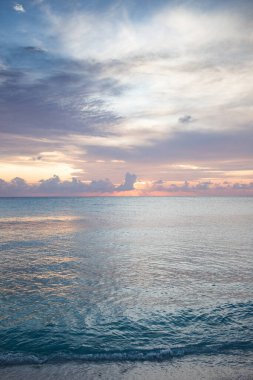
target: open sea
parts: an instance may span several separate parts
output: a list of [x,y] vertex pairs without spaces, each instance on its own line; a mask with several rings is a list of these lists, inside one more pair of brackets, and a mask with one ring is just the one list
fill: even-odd
[[253,198],[187,198],[96,197],[89,198],[0,198],[0,282],[1,286],[0,353],[0,369],[3,379],[68,379],[143,379],[226,379],[253,379]]

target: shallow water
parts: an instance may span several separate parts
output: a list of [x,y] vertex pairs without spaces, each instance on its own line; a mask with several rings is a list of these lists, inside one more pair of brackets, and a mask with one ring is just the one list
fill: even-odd
[[24,380],[28,379],[45,380],[67,380],[71,379],[76,380],[91,380],[98,379],[109,380],[113,379],[128,380],[187,380],[191,379],[196,380],[252,380],[253,376],[252,367],[252,357],[246,354],[242,360],[237,360],[234,365],[235,355],[224,355],[212,356],[193,356],[175,359],[168,361],[144,361],[126,362],[128,361],[116,362],[111,361],[105,362],[78,362],[56,363],[29,365],[6,366],[1,369],[1,380]]
[[1,320],[0,339],[1,343],[0,362],[3,366],[39,363],[57,364],[75,361],[82,363],[155,362],[167,362],[174,358],[191,360],[207,355],[217,361],[221,358],[224,365],[231,366],[231,356],[235,367],[249,366],[249,360],[253,352],[253,303],[252,298],[253,250],[253,198],[26,198],[0,199]]

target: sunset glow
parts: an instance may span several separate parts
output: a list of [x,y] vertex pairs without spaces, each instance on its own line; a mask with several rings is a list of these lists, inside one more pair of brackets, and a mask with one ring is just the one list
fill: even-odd
[[[117,2],[89,1],[25,0],[18,4],[3,0],[0,5],[1,30],[0,84],[0,196],[73,195],[147,196],[216,195],[253,195],[253,134],[252,130],[253,114],[252,96],[253,34],[252,19],[253,7],[251,1],[202,1],[178,1],[174,0]],[[124,180],[126,175],[134,176]]]

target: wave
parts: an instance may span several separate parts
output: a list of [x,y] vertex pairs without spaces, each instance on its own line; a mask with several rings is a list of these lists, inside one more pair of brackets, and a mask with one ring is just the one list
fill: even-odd
[[85,325],[81,326],[77,323],[78,328],[73,328],[74,314],[72,316],[72,324],[71,329],[68,324],[59,326],[48,325],[41,329],[36,329],[33,325],[14,326],[10,327],[7,323],[0,333],[0,339],[2,343],[2,349],[0,353],[0,365],[32,364],[73,361],[161,361],[189,355],[213,355],[237,352],[253,352],[252,323],[253,305],[251,301],[243,303],[218,305],[214,308],[185,309],[172,313],[166,313],[150,314],[137,321],[124,317],[113,319],[109,321],[99,314],[95,314],[94,325]]
[[61,352],[49,355],[36,355],[21,353],[0,353],[0,366],[33,364],[49,364],[75,361],[76,362],[127,362],[136,361],[140,362],[145,361],[167,361],[176,358],[180,358],[192,355],[196,356],[201,355],[233,354],[244,353],[253,351],[253,343],[249,341],[247,342],[236,342],[213,345],[204,345],[204,344],[192,346],[165,348],[162,349],[156,348],[149,350],[120,351],[116,352],[110,351],[85,354],[80,354]]

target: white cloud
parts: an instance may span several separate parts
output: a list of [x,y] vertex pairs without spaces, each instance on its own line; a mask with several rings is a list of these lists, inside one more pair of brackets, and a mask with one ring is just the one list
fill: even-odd
[[124,91],[118,95],[101,93],[101,97],[107,108],[124,118],[120,132],[128,141],[136,138],[136,132],[140,132],[139,144],[146,143],[145,130],[150,134],[159,135],[161,140],[176,129],[185,128],[187,123],[177,123],[183,115],[193,115],[196,122],[187,124],[188,130],[219,130],[240,128],[252,120],[253,116],[250,105],[253,93],[251,84],[253,80],[252,64],[253,60],[253,29],[245,14],[231,10],[203,12],[199,10],[180,7],[168,7],[155,13],[148,18],[132,21],[125,12],[120,12],[114,9],[103,14],[79,12],[63,16],[56,15],[49,8],[47,14],[51,22],[51,33],[55,36],[57,43],[55,47],[58,53],[75,60],[93,60],[103,65],[101,76],[113,78],[124,87]]
[[[203,12],[191,9],[170,6],[158,11],[148,18],[132,21],[125,10],[124,15],[115,9],[101,14],[80,12],[70,14],[66,16],[60,16],[47,9],[52,26],[52,31],[56,34],[60,43],[59,48],[74,58],[86,59],[90,58],[100,60],[106,60],[126,58],[130,56],[137,58],[138,65],[138,57],[149,54],[152,58],[158,55],[168,58],[171,63],[180,58],[181,62],[186,62],[200,54],[209,57],[215,49],[222,48],[220,52],[223,57],[230,53],[236,54],[235,47],[241,50],[247,48],[247,42],[251,42],[253,35],[252,27],[244,20],[247,16],[231,11]],[[149,70],[149,65],[145,68]]]
[[17,12],[24,13],[26,12],[24,6],[22,4],[18,3],[16,3],[13,7],[13,9]]

